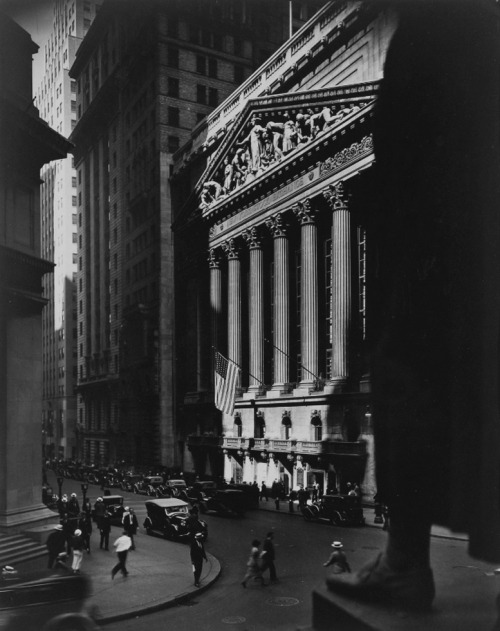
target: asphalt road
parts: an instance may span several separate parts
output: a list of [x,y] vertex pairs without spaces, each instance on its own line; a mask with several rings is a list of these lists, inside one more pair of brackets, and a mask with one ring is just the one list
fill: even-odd
[[[312,619],[312,589],[323,586],[327,571],[321,564],[329,557],[333,539],[341,540],[351,566],[354,571],[385,547],[386,533],[379,528],[339,528],[328,524],[308,523],[298,516],[292,516],[285,512],[258,510],[248,512],[244,518],[232,519],[210,514],[202,517],[209,523],[209,538],[205,547],[221,562],[222,570],[220,577],[207,591],[195,595],[191,601],[158,612],[107,625],[103,628],[112,631],[193,631],[222,631],[231,628],[241,631],[290,631],[309,626]],[[257,538],[262,541],[269,530],[275,532],[276,564],[279,582],[266,587],[249,583],[245,590],[241,585],[252,539]],[[473,579],[478,570],[467,553],[465,542],[451,539],[432,538],[432,560],[434,569],[449,567],[450,553],[455,567],[465,569]],[[124,493],[126,503],[134,507],[141,525],[145,514],[144,503],[148,497]],[[142,545],[154,546],[160,555],[166,543],[162,538],[147,537],[142,530],[138,540],[138,554]],[[66,480],[62,492],[76,491],[81,496],[79,483]],[[99,493],[99,488],[91,486],[88,493],[93,502]],[[373,511],[365,510],[366,521],[373,520]]]

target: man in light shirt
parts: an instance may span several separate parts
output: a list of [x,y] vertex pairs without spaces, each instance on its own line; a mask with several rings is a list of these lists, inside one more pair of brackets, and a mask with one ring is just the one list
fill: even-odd
[[111,577],[113,580],[118,571],[121,571],[124,577],[128,577],[128,572],[126,568],[126,562],[128,551],[132,545],[132,541],[128,534],[124,531],[120,537],[113,544],[116,549],[117,554],[118,558],[118,563],[114,567],[111,572]]

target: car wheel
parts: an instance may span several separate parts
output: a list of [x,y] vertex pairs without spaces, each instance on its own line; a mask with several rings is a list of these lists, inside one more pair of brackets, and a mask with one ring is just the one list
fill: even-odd
[[70,614],[68,615],[59,616],[51,621],[44,629],[44,631],[96,631],[97,629],[96,625],[89,617],[81,615],[74,615]]

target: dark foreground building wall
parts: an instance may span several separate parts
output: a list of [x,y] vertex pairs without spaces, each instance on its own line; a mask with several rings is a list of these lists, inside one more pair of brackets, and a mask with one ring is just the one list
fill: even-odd
[[32,102],[32,56],[39,50],[28,34],[11,19],[0,13],[0,83],[2,90],[0,106],[0,269],[1,300],[0,305],[0,531],[12,532],[52,519],[54,514],[41,503],[41,468],[40,428],[42,388],[42,312],[47,300],[42,294],[42,277],[53,270],[53,264],[40,258],[40,232],[39,175],[41,167],[49,161],[64,158],[70,149],[70,144],[41,120]]

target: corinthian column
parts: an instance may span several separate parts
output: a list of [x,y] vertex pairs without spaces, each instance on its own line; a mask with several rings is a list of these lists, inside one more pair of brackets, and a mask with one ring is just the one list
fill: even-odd
[[[242,347],[241,324],[242,320],[241,309],[241,264],[239,256],[239,250],[234,239],[221,244],[228,258],[228,359],[232,360],[236,365],[241,366],[242,360]],[[242,387],[238,381],[237,387]]]
[[301,358],[302,366],[300,388],[310,389],[314,384],[318,371],[318,281],[317,258],[317,227],[315,221],[316,210],[311,209],[309,200],[294,205],[293,210],[301,224]]
[[349,335],[351,320],[351,255],[350,232],[350,214],[344,198],[343,186],[341,182],[335,186],[331,186],[323,193],[332,208],[332,373],[330,383],[334,390],[341,391],[349,376]]
[[264,379],[264,288],[263,265],[263,251],[260,236],[255,227],[244,231],[243,236],[249,247],[250,255],[249,322],[249,356],[250,360],[249,379],[249,392],[261,392]]
[[[220,259],[219,252],[214,249],[210,249],[208,258],[210,271],[210,299],[211,341],[212,351],[211,355],[213,358],[215,350],[220,350],[222,307],[222,271],[220,265]],[[211,386],[214,387],[213,378],[214,380],[214,364],[211,373]]]
[[274,376],[272,389],[281,391],[288,390],[289,378],[289,284],[289,244],[286,232],[287,226],[279,214],[266,220],[267,227],[271,230],[274,240],[274,284],[273,288],[274,302],[274,316],[273,323],[274,337],[273,341],[274,347]]

